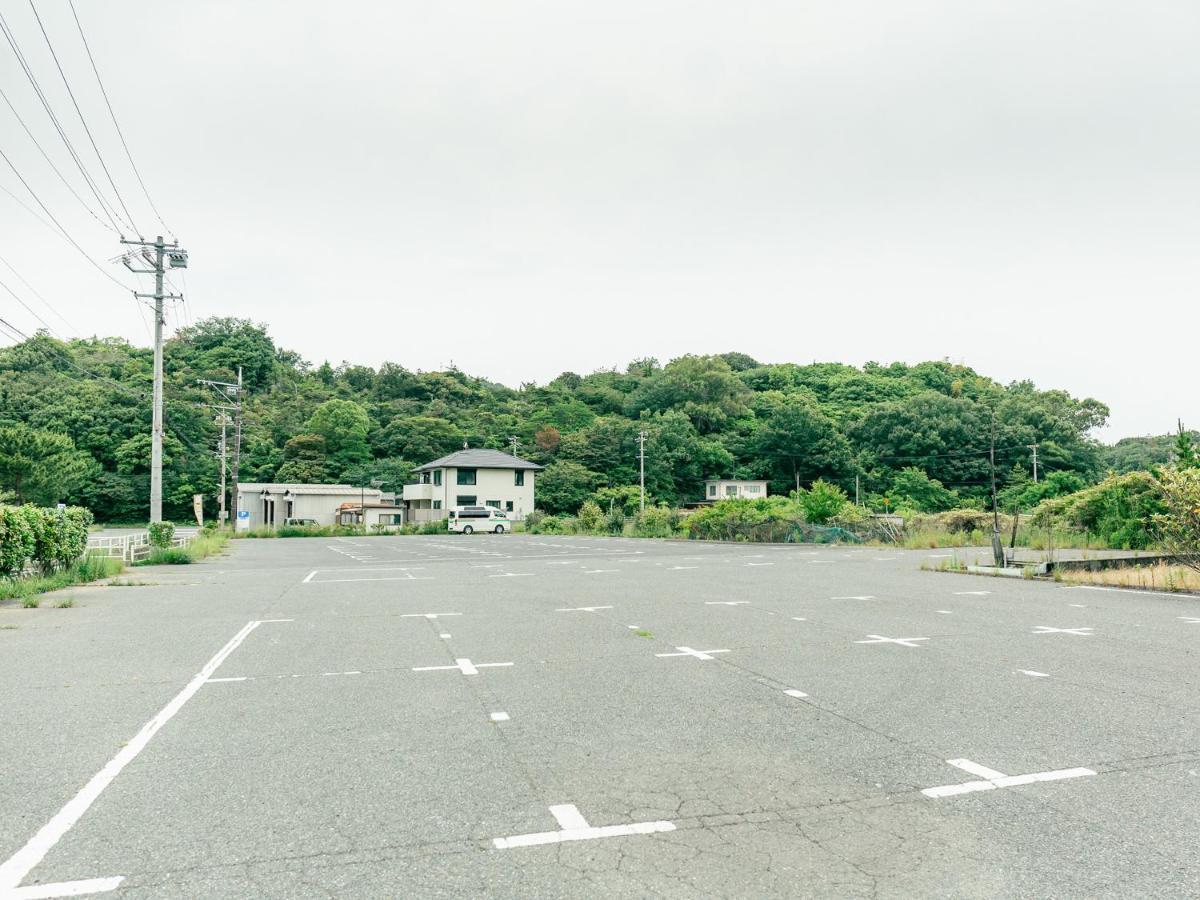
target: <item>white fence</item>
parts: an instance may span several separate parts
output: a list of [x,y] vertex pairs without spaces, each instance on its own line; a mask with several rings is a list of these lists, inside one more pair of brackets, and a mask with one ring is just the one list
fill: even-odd
[[[102,535],[89,536],[86,550],[89,554],[121,559],[131,563],[148,557],[153,549],[150,543],[148,531],[130,534],[110,536]],[[174,535],[171,543],[173,547],[183,547],[192,541],[196,535],[192,533]]]

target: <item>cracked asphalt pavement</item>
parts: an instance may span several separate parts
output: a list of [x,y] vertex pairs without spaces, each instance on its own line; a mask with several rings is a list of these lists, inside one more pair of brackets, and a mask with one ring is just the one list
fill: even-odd
[[[73,588],[74,607],[0,610],[0,898],[81,895],[128,897],[1194,897],[1200,894],[1200,603],[1193,599],[924,571],[949,551],[894,551],[875,547],[739,545],[582,537],[450,536],[236,541],[228,555],[189,567],[132,570],[125,585]],[[521,836],[529,845],[499,847],[495,839]]]

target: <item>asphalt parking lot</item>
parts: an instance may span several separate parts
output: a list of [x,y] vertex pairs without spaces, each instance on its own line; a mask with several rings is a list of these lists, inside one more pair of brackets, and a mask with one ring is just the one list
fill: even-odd
[[908,552],[852,547],[729,545],[598,538],[483,535],[238,541],[229,555],[190,567],[132,570],[133,586],[75,588],[73,608],[0,608],[0,898],[96,895],[118,897],[1192,897],[1200,895],[1200,601],[1165,596],[921,571],[947,551]]

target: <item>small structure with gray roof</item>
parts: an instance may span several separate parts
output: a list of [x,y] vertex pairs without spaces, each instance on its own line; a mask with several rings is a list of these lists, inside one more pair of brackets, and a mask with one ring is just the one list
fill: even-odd
[[445,518],[449,509],[464,506],[491,506],[506,512],[512,520],[521,520],[534,509],[536,473],[544,467],[498,450],[465,448],[418,467],[415,471],[416,483],[403,486],[402,501],[408,522],[422,522]]

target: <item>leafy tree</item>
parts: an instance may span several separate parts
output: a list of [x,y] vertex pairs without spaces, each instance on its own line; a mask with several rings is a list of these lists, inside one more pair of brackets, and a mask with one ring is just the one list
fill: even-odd
[[44,505],[55,503],[76,488],[89,467],[87,458],[79,454],[69,436],[33,429],[21,423],[0,428],[0,489],[11,490],[18,504],[29,501]]
[[300,434],[290,439],[283,448],[284,463],[279,469],[274,480],[279,483],[324,483],[330,477],[325,438],[317,434]]
[[416,461],[421,465],[462,448],[465,438],[463,431],[455,424],[442,418],[426,416],[414,416],[394,419],[380,430],[374,441],[376,452],[386,456],[399,457]]
[[1158,472],[1158,480],[1164,509],[1153,516],[1154,531],[1170,554],[1181,563],[1200,572],[1200,466],[1183,464]]
[[1182,422],[1180,420],[1175,441],[1174,453],[1177,466],[1182,469],[1195,469],[1200,468],[1200,455],[1197,451],[1192,435],[1184,429]]
[[539,509],[554,515],[575,512],[587,499],[592,490],[601,479],[600,475],[575,462],[567,461],[557,461],[552,463],[536,476],[535,484],[537,505]]
[[333,399],[323,402],[314,412],[307,423],[307,431],[324,439],[329,467],[335,478],[347,469],[370,459],[371,453],[367,438],[370,426],[370,418],[365,408],[354,401]]
[[800,490],[798,499],[807,521],[812,524],[823,525],[838,514],[847,503],[847,494],[839,487],[819,479],[806,491]]
[[937,512],[956,508],[959,504],[959,498],[957,493],[944,487],[940,482],[931,478],[922,470],[914,466],[902,468],[893,478],[889,499],[898,508],[908,507],[921,512]]
[[801,483],[824,477],[837,478],[851,469],[851,452],[850,445],[831,420],[821,412],[816,403],[802,395],[784,395],[773,393],[765,396],[760,404],[761,424],[755,432],[751,444],[757,457],[763,460],[771,476],[773,489],[777,491],[800,487]]

